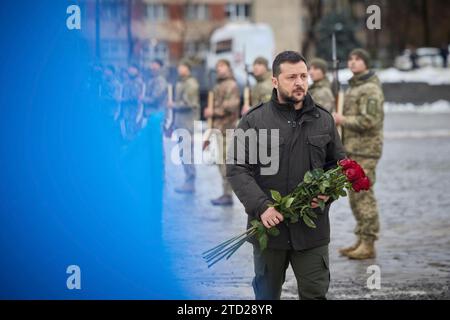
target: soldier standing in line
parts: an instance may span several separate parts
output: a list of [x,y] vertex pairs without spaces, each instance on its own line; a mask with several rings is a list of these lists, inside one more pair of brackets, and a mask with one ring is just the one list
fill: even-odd
[[249,111],[251,107],[269,101],[271,98],[273,88],[272,83],[272,73],[269,69],[269,63],[267,59],[263,57],[258,57],[254,60],[253,67],[253,71],[252,73],[256,80],[256,84],[251,88],[251,94],[250,101],[251,105],[244,105],[242,109],[242,115]]
[[376,178],[376,166],[382,154],[384,110],[383,109],[384,97],[379,79],[373,71],[369,70],[370,64],[370,55],[365,49],[354,49],[350,54],[348,60],[348,66],[354,75],[349,81],[350,86],[345,95],[343,115],[333,114],[336,124],[342,126],[342,139],[347,155],[357,161],[363,168],[372,183],[371,189],[367,192],[357,193],[350,191],[349,196],[350,205],[357,223],[355,230],[357,240],[355,244],[347,248],[340,249],[340,253],[352,259],[367,259],[376,257],[374,242],[378,239],[379,229],[378,207],[373,188]]
[[[183,167],[185,174],[185,180],[183,184],[175,189],[176,192],[181,193],[191,193],[195,191],[195,184],[196,170],[193,161],[193,147],[194,121],[199,119],[200,100],[199,95],[199,83],[191,74],[191,63],[187,60],[182,60],[178,66],[178,74],[179,78],[176,84],[175,93],[175,100],[172,102],[168,102],[168,107],[173,108],[174,114],[174,129],[178,129],[182,128],[188,130],[191,135],[191,159],[185,163],[182,151],[184,150],[180,149],[180,157],[183,163]],[[182,143],[180,139],[178,143]]]
[[144,107],[144,117],[148,118],[152,112],[155,112],[163,109],[163,107],[166,103],[167,97],[167,90],[168,84],[165,78],[162,74],[163,62],[159,59],[155,59],[150,63],[149,68],[150,73],[149,77],[145,83],[145,94],[143,99]]
[[332,92],[331,88],[331,84],[326,76],[328,68],[326,60],[321,59],[317,58],[311,60],[310,64],[309,73],[311,80],[312,78],[313,83],[309,89],[310,94],[315,102],[323,107],[331,113],[335,110],[335,99]]
[[222,177],[223,194],[219,198],[211,200],[211,204],[220,206],[233,205],[232,191],[231,187],[226,177],[226,148],[227,144],[226,137],[226,129],[235,129],[237,121],[239,117],[240,107],[240,94],[238,85],[233,75],[229,61],[221,58],[216,64],[217,82],[213,90],[214,96],[214,107],[212,112],[210,108],[205,108],[204,114],[205,118],[212,118],[213,122],[212,127],[219,130],[221,133],[223,142],[221,147],[222,161],[219,165],[219,169]]
[[123,85],[121,101],[121,115],[122,121],[121,128],[123,137],[131,141],[136,135],[139,130],[140,126],[139,124],[143,114],[143,108],[142,103],[144,83],[140,75],[139,69],[137,65],[133,64],[128,67],[128,76]]
[[121,85],[117,78],[114,66],[109,65],[104,68],[102,80],[100,84],[100,96],[102,104],[102,109],[108,116],[115,117],[118,111],[118,100],[120,96],[120,90]]

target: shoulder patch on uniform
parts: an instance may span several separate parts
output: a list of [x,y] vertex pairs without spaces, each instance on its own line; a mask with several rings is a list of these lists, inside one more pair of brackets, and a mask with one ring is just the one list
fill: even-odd
[[367,103],[367,113],[371,115],[377,115],[378,111],[378,104],[377,99],[373,98],[368,98]]

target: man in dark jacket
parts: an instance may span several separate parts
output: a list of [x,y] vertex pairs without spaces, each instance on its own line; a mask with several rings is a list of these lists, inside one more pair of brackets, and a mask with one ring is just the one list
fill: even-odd
[[[250,221],[258,217],[267,228],[276,226],[280,231],[279,236],[269,237],[268,247],[262,253],[257,242],[253,240],[255,273],[253,284],[256,299],[280,299],[282,286],[284,282],[286,269],[291,264],[297,280],[300,299],[325,299],[330,279],[328,261],[328,246],[330,239],[330,230],[328,213],[331,201],[326,196],[318,196],[327,203],[323,211],[318,208],[317,199],[311,204],[318,216],[315,230],[301,222],[289,224],[283,223],[283,216],[276,209],[267,206],[271,203],[270,189],[278,190],[283,196],[291,192],[303,178],[305,173],[309,170],[322,167],[329,163],[334,163],[345,157],[344,151],[331,114],[315,104],[308,92],[308,69],[305,58],[297,52],[287,51],[278,54],[273,63],[273,76],[272,81],[274,88],[271,101],[253,107],[241,120],[233,140],[234,146],[228,150],[227,165],[227,176],[235,193],[244,206]],[[261,161],[261,148],[270,149],[266,154],[277,155],[276,171],[267,173],[267,161]],[[252,139],[242,139],[242,132],[248,136],[253,130],[258,137],[257,148],[250,145]],[[250,161],[253,155],[248,153],[258,149],[257,161]],[[244,158],[239,155],[239,150],[245,150]],[[272,139],[274,134],[279,139]]]

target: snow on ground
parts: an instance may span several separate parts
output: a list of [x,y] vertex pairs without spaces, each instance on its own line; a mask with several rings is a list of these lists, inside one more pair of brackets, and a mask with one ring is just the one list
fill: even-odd
[[[391,68],[380,70],[375,70],[380,79],[382,83],[391,83],[412,82],[416,82],[427,83],[430,85],[446,85],[450,84],[450,68],[443,69],[443,68],[428,67],[424,67],[416,70],[410,71],[401,71],[395,68]],[[347,84],[349,79],[353,76],[349,69],[340,69],[339,72],[339,79],[342,84]]]
[[384,102],[384,109],[386,113],[399,113],[403,112],[424,113],[450,113],[450,101],[444,100],[439,100],[432,103],[427,103],[420,105],[416,105],[412,103],[400,103]]

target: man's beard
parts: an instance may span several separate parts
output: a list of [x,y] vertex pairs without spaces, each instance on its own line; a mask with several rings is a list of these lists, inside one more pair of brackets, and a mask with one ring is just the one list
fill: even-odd
[[278,89],[279,93],[283,100],[290,104],[296,104],[303,101],[306,95],[306,93],[302,90],[303,94],[304,92],[303,98],[297,98],[293,95],[294,94],[290,95],[284,89],[280,87]]

